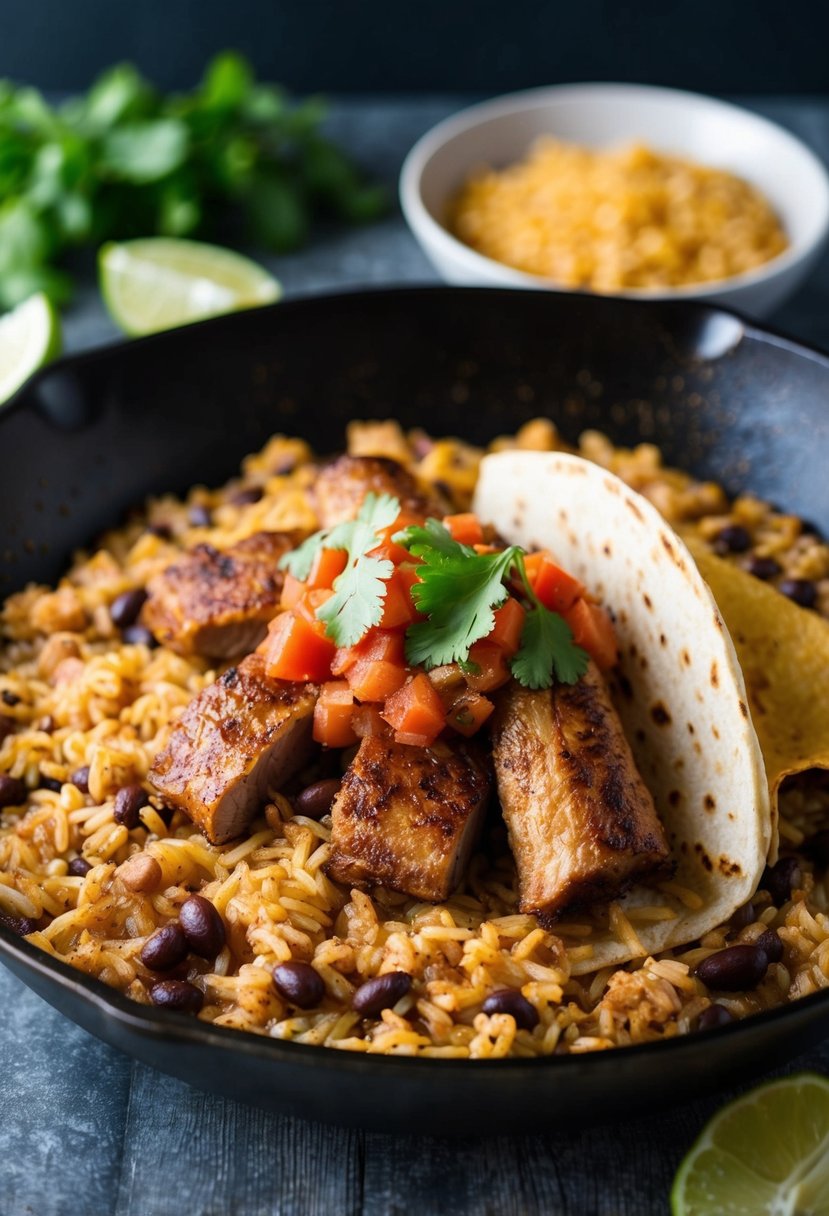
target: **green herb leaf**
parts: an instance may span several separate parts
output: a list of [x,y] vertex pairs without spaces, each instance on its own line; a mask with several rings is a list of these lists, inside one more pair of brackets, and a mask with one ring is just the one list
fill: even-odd
[[395,569],[389,559],[370,555],[369,550],[377,546],[379,533],[392,525],[400,512],[400,502],[392,496],[368,493],[355,521],[338,526],[330,532],[325,548],[347,548],[348,560],[345,570],[334,582],[334,595],[317,610],[317,617],[326,623],[326,634],[340,647],[355,645],[368,630],[380,622],[386,591],[386,581]]
[[571,629],[561,616],[537,603],[527,610],[521,636],[520,646],[510,665],[513,675],[522,685],[531,689],[549,688],[555,680],[568,684],[574,684],[586,672],[589,657],[585,651],[574,644]]
[[189,138],[186,126],[177,119],[161,119],[152,121],[130,123],[111,132],[105,137],[103,145],[103,166],[127,181],[140,184],[158,181],[182,165],[187,157],[189,145]]
[[456,542],[442,525],[431,519],[425,529],[411,529],[406,532],[421,532],[434,538],[435,544],[430,548],[423,537],[416,535],[407,547],[422,559],[418,571],[420,582],[413,585],[412,594],[417,609],[428,618],[411,626],[407,632],[406,653],[410,663],[430,668],[453,662],[467,662],[471,645],[488,635],[494,626],[494,610],[505,602],[509,593],[503,581],[515,561],[516,551],[512,546],[500,553],[479,555],[469,548]]
[[279,569],[286,569],[296,578],[301,581],[305,581],[309,576],[314,559],[319,551],[325,546],[325,541],[329,534],[328,530],[321,530],[311,535],[295,549],[283,555],[277,563]]

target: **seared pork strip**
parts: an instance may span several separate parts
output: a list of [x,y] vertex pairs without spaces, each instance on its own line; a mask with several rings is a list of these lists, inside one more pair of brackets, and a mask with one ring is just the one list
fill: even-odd
[[467,743],[438,741],[430,748],[399,744],[379,736],[365,737],[345,776],[332,808],[332,854],[326,870],[334,880],[357,886],[381,885],[426,901],[439,902],[447,898],[460,881],[477,835],[491,782],[479,749]]
[[290,533],[258,532],[222,552],[208,544],[200,544],[150,580],[141,619],[159,641],[181,654],[197,653],[213,658],[228,659],[252,651],[264,637],[268,623],[278,610],[284,575],[277,567],[279,559],[296,545],[298,537]]
[[369,492],[392,495],[400,501],[402,511],[420,517],[431,515],[442,516],[450,508],[433,494],[423,490],[409,471],[395,461],[383,457],[343,455],[321,469],[313,487],[314,502],[321,528],[329,528],[339,523],[355,518],[364,499]]
[[255,652],[230,669],[192,700],[172,732],[166,749],[156,758],[148,776],[151,783],[168,804],[181,808],[213,843],[222,843],[242,833],[265,801],[270,789],[276,789],[304,764],[310,754],[313,714],[317,693],[315,686],[275,680],[265,675],[263,658]]
[[550,690],[531,691],[513,681],[503,690],[493,724],[493,753],[498,791],[519,875],[521,910],[549,917],[569,906],[618,895],[633,879],[663,868],[669,855],[668,844],[652,798],[640,776],[602,677],[592,661],[585,676],[576,685],[556,684]]

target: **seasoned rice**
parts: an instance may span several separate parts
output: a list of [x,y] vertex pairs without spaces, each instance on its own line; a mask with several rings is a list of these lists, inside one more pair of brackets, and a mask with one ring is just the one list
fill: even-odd
[[[653,904],[626,915],[618,903],[594,915],[575,914],[549,928],[519,911],[515,866],[496,827],[473,858],[461,887],[445,903],[433,906],[387,890],[352,891],[326,877],[331,823],[296,815],[289,793],[275,791],[244,839],[212,846],[178,810],[171,813],[153,793],[132,831],[114,819],[115,794],[125,785],[142,781],[186,704],[221,672],[203,659],[121,641],[107,609],[118,594],[143,585],[185,548],[206,540],[220,548],[262,529],[314,529],[316,521],[307,490],[315,475],[311,451],[300,441],[276,437],[244,462],[241,477],[220,490],[194,489],[185,502],[164,496],[102,539],[97,550],[80,553],[56,589],[33,585],[8,599],[0,616],[4,643],[0,660],[0,712],[12,727],[0,746],[0,772],[22,780],[29,791],[24,809],[4,811],[0,820],[0,916],[34,944],[146,1005],[155,974],[138,957],[150,933],[176,918],[183,901],[195,890],[210,899],[225,920],[228,940],[213,964],[192,957],[182,974],[204,992],[201,1020],[273,1037],[361,1052],[477,1059],[590,1052],[692,1032],[712,998],[693,970],[702,959],[729,944],[754,941],[766,928],[777,930],[785,952],[754,991],[716,998],[738,1019],[829,986],[829,877],[802,849],[829,818],[829,783],[801,778],[783,794],[782,845],[800,860],[794,890],[777,904],[763,884],[745,915],[677,951],[643,959],[636,928],[695,906],[700,897],[668,880],[654,888]],[[654,503],[674,526],[716,545],[725,527],[737,523],[749,533],[750,545],[725,557],[745,566],[753,555],[774,556],[780,570],[772,581],[808,577],[818,590],[816,610],[829,618],[829,547],[797,520],[746,496],[729,503],[721,489],[664,467],[655,448],[618,449],[596,432],[584,434],[579,451],[615,472]],[[460,442],[403,434],[395,424],[354,424],[349,431],[349,450],[393,456],[451,493],[459,510],[468,507],[482,451]],[[273,965],[293,959],[312,963],[326,986],[321,1006],[292,1012],[270,980]],[[378,1018],[361,1018],[350,1003],[359,984],[390,971],[404,971],[414,979],[409,992]],[[573,975],[573,966],[592,957],[592,932],[607,922],[638,956],[632,964]],[[486,995],[503,987],[518,989],[539,1014],[535,1030],[519,1029],[511,1014],[483,1012]],[[538,420],[492,446],[564,447],[551,423]],[[135,857],[152,858],[162,877],[149,892],[136,880]],[[234,501],[239,490],[256,486],[263,494],[256,503]],[[195,506],[210,510],[212,526],[193,525]],[[298,789],[318,775],[313,767],[300,776]],[[91,867],[83,875],[71,873],[80,857]]]

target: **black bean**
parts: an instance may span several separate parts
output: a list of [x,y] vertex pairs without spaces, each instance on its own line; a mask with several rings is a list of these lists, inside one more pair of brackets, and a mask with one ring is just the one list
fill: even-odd
[[51,791],[52,792],[60,792],[63,784],[60,780],[54,779],[47,776],[41,775],[39,781],[39,788]]
[[725,1007],[715,1002],[702,1012],[699,1016],[697,1024],[697,1028],[702,1031],[708,1030],[733,1023],[736,1020],[731,1012]]
[[341,780],[334,778],[330,778],[313,783],[294,798],[294,806],[296,813],[313,819],[319,819],[330,811],[333,801],[341,786]]
[[781,573],[781,566],[773,557],[767,556],[760,556],[755,554],[750,556],[746,562],[746,569],[748,573],[757,578],[763,580],[769,580]]
[[392,971],[376,977],[365,982],[354,993],[352,999],[352,1008],[365,1017],[374,1017],[380,1014],[384,1009],[393,1007],[398,1001],[408,993],[411,987],[411,976],[401,971]]
[[140,810],[149,804],[149,797],[141,785],[131,784],[120,789],[115,797],[114,820],[131,831],[138,827],[140,822]]
[[27,787],[23,781],[12,777],[7,774],[0,774],[0,808],[21,805],[26,801],[27,793]]
[[697,965],[696,976],[709,988],[724,991],[741,991],[751,989],[758,985],[766,974],[769,959],[763,949],[747,944],[739,944],[728,947],[709,956]]
[[232,504],[237,506],[253,504],[259,502],[263,496],[263,488],[256,486],[252,486],[239,489],[232,493],[229,500]]
[[325,985],[319,974],[310,964],[299,961],[288,961],[275,966],[272,973],[274,984],[279,994],[292,1004],[302,1009],[310,1008],[321,1003],[325,993]]
[[743,928],[753,923],[757,919],[757,915],[755,905],[750,901],[736,910],[731,918],[731,925],[735,928]]
[[193,504],[190,508],[188,514],[188,521],[191,526],[207,528],[211,526],[212,522],[212,514],[209,508],[203,504]]
[[158,538],[167,540],[171,538],[173,534],[170,524],[165,522],[149,523],[146,529],[149,533],[158,537]]
[[155,931],[149,936],[140,953],[141,962],[149,969],[159,971],[167,970],[182,962],[188,952],[188,943],[182,928],[174,921]]
[[15,720],[8,716],[0,714],[0,745],[16,728]]
[[516,989],[507,989],[494,990],[484,1001],[482,1007],[484,1013],[489,1014],[504,1013],[513,1017],[518,1028],[531,1031],[538,1025],[539,1016],[534,1006]]
[[71,775],[70,780],[81,792],[85,794],[89,792],[89,779],[90,771],[89,766],[82,766],[75,770]]
[[92,868],[91,864],[84,858],[79,856],[71,860],[68,864],[68,871],[69,875],[77,877],[84,877]]
[[179,1012],[198,1013],[202,1007],[204,999],[203,993],[196,986],[185,980],[165,980],[154,983],[150,989],[150,996],[152,1001],[156,1006]]
[[124,592],[117,596],[110,606],[110,616],[112,621],[119,629],[123,629],[134,624],[147,598],[147,591],[142,588],[135,588]]
[[767,868],[761,880],[760,886],[768,891],[772,898],[773,903],[778,907],[786,902],[790,897],[793,889],[802,883],[802,874],[800,862],[796,857],[787,856],[779,859],[774,866]]
[[158,645],[154,635],[144,626],[137,624],[133,624],[123,629],[122,634],[122,640],[128,644],[142,644],[152,649]]
[[802,847],[803,852],[821,869],[829,867],[829,828],[819,831],[805,841]]
[[714,550],[720,554],[731,553],[744,553],[751,547],[751,535],[746,528],[738,524],[732,524],[724,527],[718,532],[714,540]]
[[8,931],[17,936],[24,937],[31,933],[35,932],[37,928],[37,921],[28,917],[19,917],[0,913],[0,925]]
[[21,697],[14,693],[10,690],[4,689],[0,695],[0,698],[7,707],[14,707],[20,703]]
[[777,586],[779,591],[799,605],[809,609],[815,606],[817,599],[817,587],[812,580],[796,578],[788,578],[780,581]]
[[782,961],[784,950],[784,946],[782,941],[776,932],[770,929],[765,929],[755,940],[754,945],[762,950],[765,954],[769,963],[776,963]]
[[224,923],[215,906],[205,896],[193,895],[184,900],[179,913],[181,926],[190,948],[197,954],[207,959],[214,959],[225,944],[226,934]]

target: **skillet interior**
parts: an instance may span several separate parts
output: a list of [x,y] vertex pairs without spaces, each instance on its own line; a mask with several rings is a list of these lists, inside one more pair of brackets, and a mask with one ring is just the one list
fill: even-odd
[[[569,440],[588,426],[598,426],[619,443],[655,442],[670,462],[736,489],[745,486],[829,529],[829,359],[714,308],[477,289],[431,288],[372,292],[297,301],[62,360],[30,381],[0,418],[0,595],[31,579],[57,579],[73,547],[87,541],[149,492],[222,481],[275,430],[302,435],[320,451],[340,447],[348,419],[396,416],[405,424],[482,442],[542,413],[552,417]],[[690,1097],[759,1071],[802,1050],[829,1027],[829,991],[704,1037],[705,1068],[700,1068],[700,1040],[694,1037],[594,1056],[474,1064],[370,1057],[265,1040],[140,1007],[0,931],[0,953],[22,979],[72,1018],[117,1047],[200,1086],[280,1110],[386,1130],[410,1130],[427,1120],[430,1131],[483,1132],[495,1103],[512,1130],[599,1119]]]

